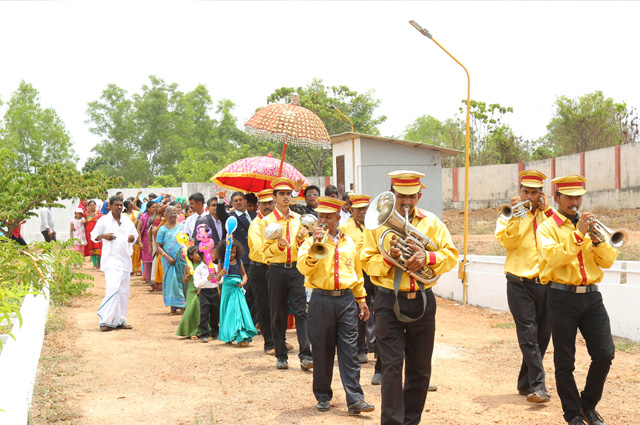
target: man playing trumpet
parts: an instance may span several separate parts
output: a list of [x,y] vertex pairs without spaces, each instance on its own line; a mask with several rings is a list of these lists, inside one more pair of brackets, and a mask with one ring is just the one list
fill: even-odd
[[[507,299],[516,327],[517,336],[522,356],[522,362],[517,383],[517,389],[521,395],[526,395],[529,402],[540,403],[548,402],[550,397],[546,387],[543,359],[551,337],[551,326],[547,311],[547,301],[548,287],[540,283],[538,264],[538,255],[536,245],[536,230],[545,219],[553,214],[553,210],[549,205],[548,199],[542,188],[545,175],[537,170],[526,170],[519,173],[520,181],[519,195],[510,200],[514,210],[509,218],[502,213],[497,222],[495,234],[498,241],[507,251],[505,270],[507,282]],[[516,205],[526,202],[522,207],[530,211],[519,217]]]
[[[265,261],[269,264],[266,276],[268,287],[272,334],[275,347],[276,365],[277,369],[288,369],[288,358],[285,340],[288,312],[289,305],[296,320],[296,329],[299,345],[299,353],[300,365],[303,370],[311,369],[313,364],[309,340],[307,332],[306,294],[304,288],[304,279],[296,267],[298,249],[308,234],[308,228],[301,226],[300,215],[288,209],[294,182],[287,178],[281,177],[272,182],[273,194],[276,205],[274,210],[261,220],[261,238],[264,242],[263,247]],[[281,233],[277,239],[269,239],[265,234],[265,230],[270,223],[276,223],[280,225]]]
[[[364,270],[378,288],[374,303],[376,334],[382,365],[382,388],[381,425],[397,424],[414,425],[419,423],[426,399],[431,373],[431,360],[434,344],[436,302],[431,287],[435,284],[435,280],[425,284],[409,275],[406,270],[416,273],[432,270],[436,277],[456,267],[458,259],[458,252],[445,225],[433,214],[417,208],[423,186],[419,179],[425,175],[411,170],[390,172],[392,191],[396,198],[393,208],[424,236],[428,237],[436,247],[434,251],[422,249],[412,242],[407,243],[413,253],[404,263],[404,267],[396,267],[386,256],[397,262],[401,257],[400,243],[395,234],[386,236],[383,241],[384,255],[378,247],[383,232],[390,228],[384,225],[373,230],[365,229],[360,260]],[[371,203],[367,216],[377,211],[381,205],[376,205],[379,198]],[[403,386],[403,362],[405,382]]]
[[317,401],[317,411],[328,411],[333,394],[331,386],[335,352],[337,347],[338,362],[341,379],[345,390],[349,414],[374,411],[374,406],[365,402],[360,382],[360,363],[358,359],[356,346],[358,317],[365,321],[369,318],[369,311],[365,299],[364,281],[355,243],[349,236],[339,230],[340,210],[344,202],[330,197],[320,197],[316,209],[318,213],[318,226],[312,238],[307,238],[299,251],[297,268],[306,278],[305,286],[313,289],[309,307],[309,335],[313,348],[313,391]]
[[[548,310],[551,322],[554,348],[554,360],[557,391],[562,404],[565,420],[571,425],[584,425],[584,419],[590,425],[607,425],[595,409],[602,396],[604,384],[614,357],[615,349],[611,334],[610,321],[597,285],[603,278],[603,268],[611,268],[619,252],[606,240],[599,241],[589,232],[595,218],[590,212],[578,213],[582,203],[586,179],[578,174],[554,179],[552,183],[557,187],[554,198],[559,210],[541,224],[537,233],[541,284],[549,285]],[[579,394],[573,373],[575,366],[575,341],[578,328],[584,338],[591,360],[584,390]]]

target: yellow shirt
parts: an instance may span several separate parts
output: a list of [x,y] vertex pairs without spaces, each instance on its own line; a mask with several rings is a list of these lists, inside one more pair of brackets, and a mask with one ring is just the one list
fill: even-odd
[[[298,255],[298,248],[305,240],[298,241],[296,237],[301,227],[300,219],[300,215],[290,210],[286,220],[284,214],[275,207],[274,211],[265,217],[260,221],[261,231],[261,237],[263,242],[265,260],[266,264],[277,263],[295,262]],[[266,227],[273,222],[279,223],[282,227],[283,232],[282,236],[290,243],[285,249],[278,246],[277,239],[267,241],[264,235]]]
[[597,247],[593,245],[591,239],[575,228],[574,224],[559,212],[555,213],[541,224],[537,232],[540,275],[541,283],[546,284],[550,281],[568,285],[586,285],[597,284],[602,280],[603,274],[602,268],[608,268],[612,266],[618,254],[617,250],[608,243],[600,243]]
[[364,302],[366,295],[364,287],[364,281],[355,243],[351,238],[340,231],[337,248],[338,260],[336,265],[336,245],[329,235],[325,244],[329,255],[322,259],[313,259],[309,254],[309,250],[314,241],[312,237],[307,238],[299,250],[297,265],[298,270],[306,277],[305,282],[305,287],[327,290],[340,290],[350,288],[358,302]]
[[523,219],[515,218],[508,220],[499,217],[496,226],[495,235],[500,244],[507,249],[504,271],[520,277],[531,279],[538,277],[539,273],[538,262],[538,256],[536,244],[536,230],[545,219],[553,214],[553,209],[548,206],[546,212],[536,208],[535,214],[529,211]]
[[353,240],[355,244],[358,251],[358,256],[361,251],[362,247],[362,242],[364,234],[365,226],[359,223],[356,223],[355,219],[351,218],[342,227],[341,225],[341,230]]
[[248,235],[249,257],[251,261],[262,263],[266,263],[265,255],[263,249],[263,237],[261,231],[261,222],[263,218],[262,214],[259,212],[257,212],[257,216],[253,219],[248,230]]
[[[458,259],[458,252],[453,243],[447,227],[433,214],[424,210],[416,209],[416,213],[411,222],[422,234],[427,236],[440,248],[434,252],[427,251],[427,260],[426,265],[430,266],[437,276],[451,270],[456,266]],[[376,285],[390,289],[394,289],[394,266],[385,259],[379,251],[378,246],[379,238],[388,227],[382,226],[372,231],[365,228],[360,257],[362,268],[371,278],[372,282]],[[419,286],[408,274],[403,273],[399,290],[404,292],[418,290]],[[384,250],[389,251],[391,235],[388,233],[383,244]],[[433,286],[437,282],[425,285],[426,288]]]

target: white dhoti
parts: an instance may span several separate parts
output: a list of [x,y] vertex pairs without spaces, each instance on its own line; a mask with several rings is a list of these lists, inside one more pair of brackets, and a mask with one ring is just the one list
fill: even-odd
[[105,284],[105,295],[97,313],[100,319],[99,324],[111,327],[116,327],[125,323],[128,306],[130,283],[130,272],[114,269],[104,269]]

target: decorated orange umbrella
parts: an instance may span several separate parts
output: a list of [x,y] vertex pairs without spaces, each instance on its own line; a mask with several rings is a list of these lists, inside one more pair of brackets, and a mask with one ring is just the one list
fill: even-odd
[[305,186],[310,184],[306,178],[291,164],[285,163],[281,164],[281,160],[269,156],[264,156],[243,158],[228,165],[218,172],[211,180],[219,186],[225,189],[256,193],[260,191],[271,187],[271,181],[275,180],[281,174],[292,180],[303,179]]
[[323,123],[315,113],[299,105],[299,98],[298,94],[292,94],[292,104],[272,104],[261,109],[244,125],[247,133],[278,141],[284,141],[280,169],[278,176],[282,174],[284,160],[288,143],[315,148],[331,149],[331,145],[328,133]]

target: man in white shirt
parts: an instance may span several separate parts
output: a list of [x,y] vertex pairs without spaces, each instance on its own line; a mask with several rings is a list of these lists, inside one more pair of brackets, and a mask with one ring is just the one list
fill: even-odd
[[191,237],[193,235],[197,220],[208,213],[204,206],[204,195],[201,193],[195,193],[189,196],[189,204],[190,208],[195,212],[185,220],[184,229],[185,233]]
[[110,199],[111,211],[99,219],[91,234],[91,239],[95,242],[102,241],[101,265],[100,269],[104,272],[105,280],[105,296],[97,312],[100,319],[99,324],[101,331],[110,331],[116,329],[133,329],[130,325],[126,324],[126,316],[129,298],[130,276],[132,269],[132,263],[131,256],[133,252],[133,245],[138,235],[136,228],[130,218],[122,214],[123,206],[123,201],[121,197],[114,196]]
[[41,222],[40,230],[46,242],[56,241],[56,234],[53,221],[52,215],[52,211],[50,207],[46,207],[42,209],[40,214]]

